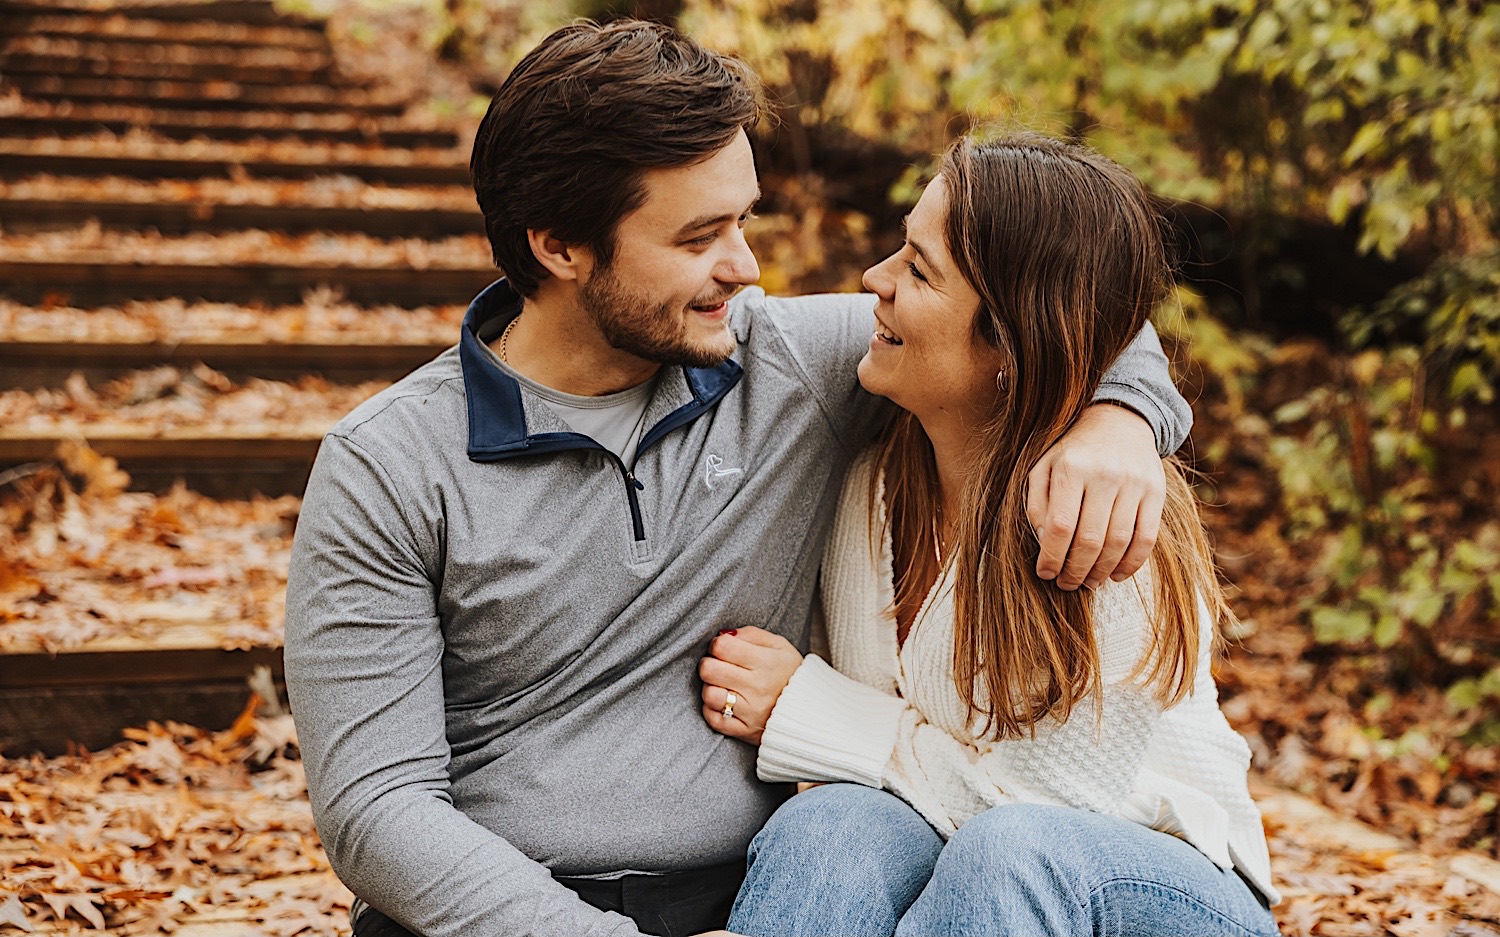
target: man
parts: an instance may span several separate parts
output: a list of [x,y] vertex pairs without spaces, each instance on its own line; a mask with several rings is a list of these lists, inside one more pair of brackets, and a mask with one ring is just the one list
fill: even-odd
[[[713,733],[700,716],[696,663],[718,629],[755,623],[807,647],[815,576],[844,469],[879,428],[886,411],[856,385],[855,368],[873,333],[872,297],[859,295],[774,299],[746,288],[759,274],[741,229],[759,193],[747,136],[762,106],[750,74],[665,27],[632,21],[562,28],[521,61],[495,98],[477,136],[471,170],[497,264],[507,274],[472,303],[457,346],[359,407],[326,437],[303,503],[288,591],[286,672],[318,825],[335,870],[357,895],[356,935],[680,935],[722,927],[743,870],[746,843],[789,791],[755,781],[754,750]],[[1176,449],[1190,420],[1152,334],[1142,336],[1106,379],[1104,397],[1130,406],[1097,405],[1034,475],[1045,571],[1077,582],[1134,570],[1149,551],[1159,507],[1160,451]],[[1079,452],[1111,470],[1078,474]]]

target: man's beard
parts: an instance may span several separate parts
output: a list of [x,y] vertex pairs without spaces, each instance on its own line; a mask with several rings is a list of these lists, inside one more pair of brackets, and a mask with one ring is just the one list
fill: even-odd
[[596,268],[579,289],[579,302],[610,346],[643,359],[664,365],[703,368],[714,367],[724,362],[732,352],[732,346],[723,351],[691,344],[685,335],[684,320],[685,310],[669,302],[653,304],[645,296],[631,292],[615,277],[611,267]]

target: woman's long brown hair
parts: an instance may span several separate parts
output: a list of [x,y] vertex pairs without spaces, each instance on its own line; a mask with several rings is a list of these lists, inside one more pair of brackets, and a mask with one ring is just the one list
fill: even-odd
[[[973,470],[964,489],[945,562],[956,564],[954,675],[957,686],[987,735],[1000,738],[1028,735],[1043,718],[1067,719],[1080,701],[1101,687],[1090,590],[1064,591],[1034,574],[1040,547],[1026,515],[1028,472],[1088,408],[1108,366],[1122,353],[1169,290],[1170,270],[1159,217],[1137,180],[1124,168],[1085,148],[1030,134],[1012,134],[988,143],[963,137],[945,153],[938,182],[948,188],[945,241],[960,271],[981,297],[974,338],[1001,350],[1007,361],[990,419],[975,439]],[[1179,463],[1168,458],[1165,508],[1150,568],[1154,596],[1144,598],[1152,616],[1152,647],[1136,672],[1166,706],[1192,692],[1200,637],[1199,601],[1205,603],[1214,627],[1229,616],[1192,490]],[[903,411],[885,430],[877,457],[884,471],[889,530],[897,548],[896,607],[915,608],[938,572],[934,525],[940,506],[940,487],[931,445],[916,417]]]

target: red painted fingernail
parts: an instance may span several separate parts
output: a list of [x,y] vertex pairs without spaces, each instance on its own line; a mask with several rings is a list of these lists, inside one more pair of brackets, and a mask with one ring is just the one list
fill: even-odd
[[722,635],[727,634],[732,636],[737,635],[737,629],[731,629],[721,629],[718,634]]

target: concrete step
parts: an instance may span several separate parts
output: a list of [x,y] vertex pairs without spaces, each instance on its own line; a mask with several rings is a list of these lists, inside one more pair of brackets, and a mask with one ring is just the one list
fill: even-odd
[[195,0],[124,4],[59,0],[55,2],[40,0],[0,0],[0,16],[70,16],[90,17],[107,16],[136,20],[148,20],[160,22],[207,21],[223,24],[276,25],[322,31],[322,21],[287,14],[277,10],[272,0]]
[[356,113],[367,116],[388,117],[401,115],[408,107],[407,101],[364,89],[292,84],[263,85],[221,81],[153,81],[127,78],[83,77],[43,74],[14,74],[8,79],[24,96],[35,100],[84,104],[110,104],[144,108],[200,111],[287,110],[306,113]]
[[334,175],[352,176],[366,182],[393,185],[469,186],[468,166],[459,155],[445,149],[407,150],[371,144],[298,145],[292,141],[207,143],[146,140],[88,139],[32,140],[21,137],[0,137],[0,178],[14,180],[42,174],[79,176],[108,175],[145,179],[192,179],[248,176],[267,179],[304,179]]
[[147,133],[164,141],[210,140],[234,143],[259,140],[311,143],[379,144],[392,148],[428,148],[447,149],[456,146],[460,137],[452,130],[409,127],[397,121],[356,112],[309,113],[267,110],[225,111],[172,111],[141,105],[123,106],[117,102],[103,105],[58,104],[35,108],[33,113],[0,116],[0,137],[17,138],[63,137],[69,138]]
[[198,5],[204,12],[192,17],[149,17],[150,8],[135,10],[120,8],[97,12],[50,6],[8,3],[0,17],[0,35],[25,35],[123,43],[170,43],[216,47],[279,48],[328,53],[330,46],[320,22],[278,17],[268,25],[216,20],[208,11],[212,5]]
[[93,220],[107,228],[131,230],[151,229],[165,235],[181,235],[196,232],[254,229],[292,233],[320,231],[360,232],[376,236],[430,238],[484,233],[483,218],[476,207],[460,210],[445,208],[370,208],[283,204],[217,204],[208,201],[172,202],[140,202],[99,198],[29,198],[0,195],[0,228],[15,234],[77,227]]
[[466,302],[499,275],[491,265],[477,262],[469,268],[416,270],[409,267],[314,266],[268,261],[253,263],[148,263],[100,256],[96,259],[42,260],[0,259],[0,295],[25,303],[53,302],[95,306],[135,299],[179,298],[227,302],[297,302],[307,293],[322,288],[331,288],[355,304],[429,305]]
[[[148,81],[184,82],[229,82],[244,86],[263,85],[275,86],[298,85],[338,86],[344,82],[329,65],[298,67],[241,63],[181,62],[102,57],[8,52],[0,55],[0,74],[29,80],[52,76],[63,78],[118,78]],[[155,50],[162,46],[144,47]]]

